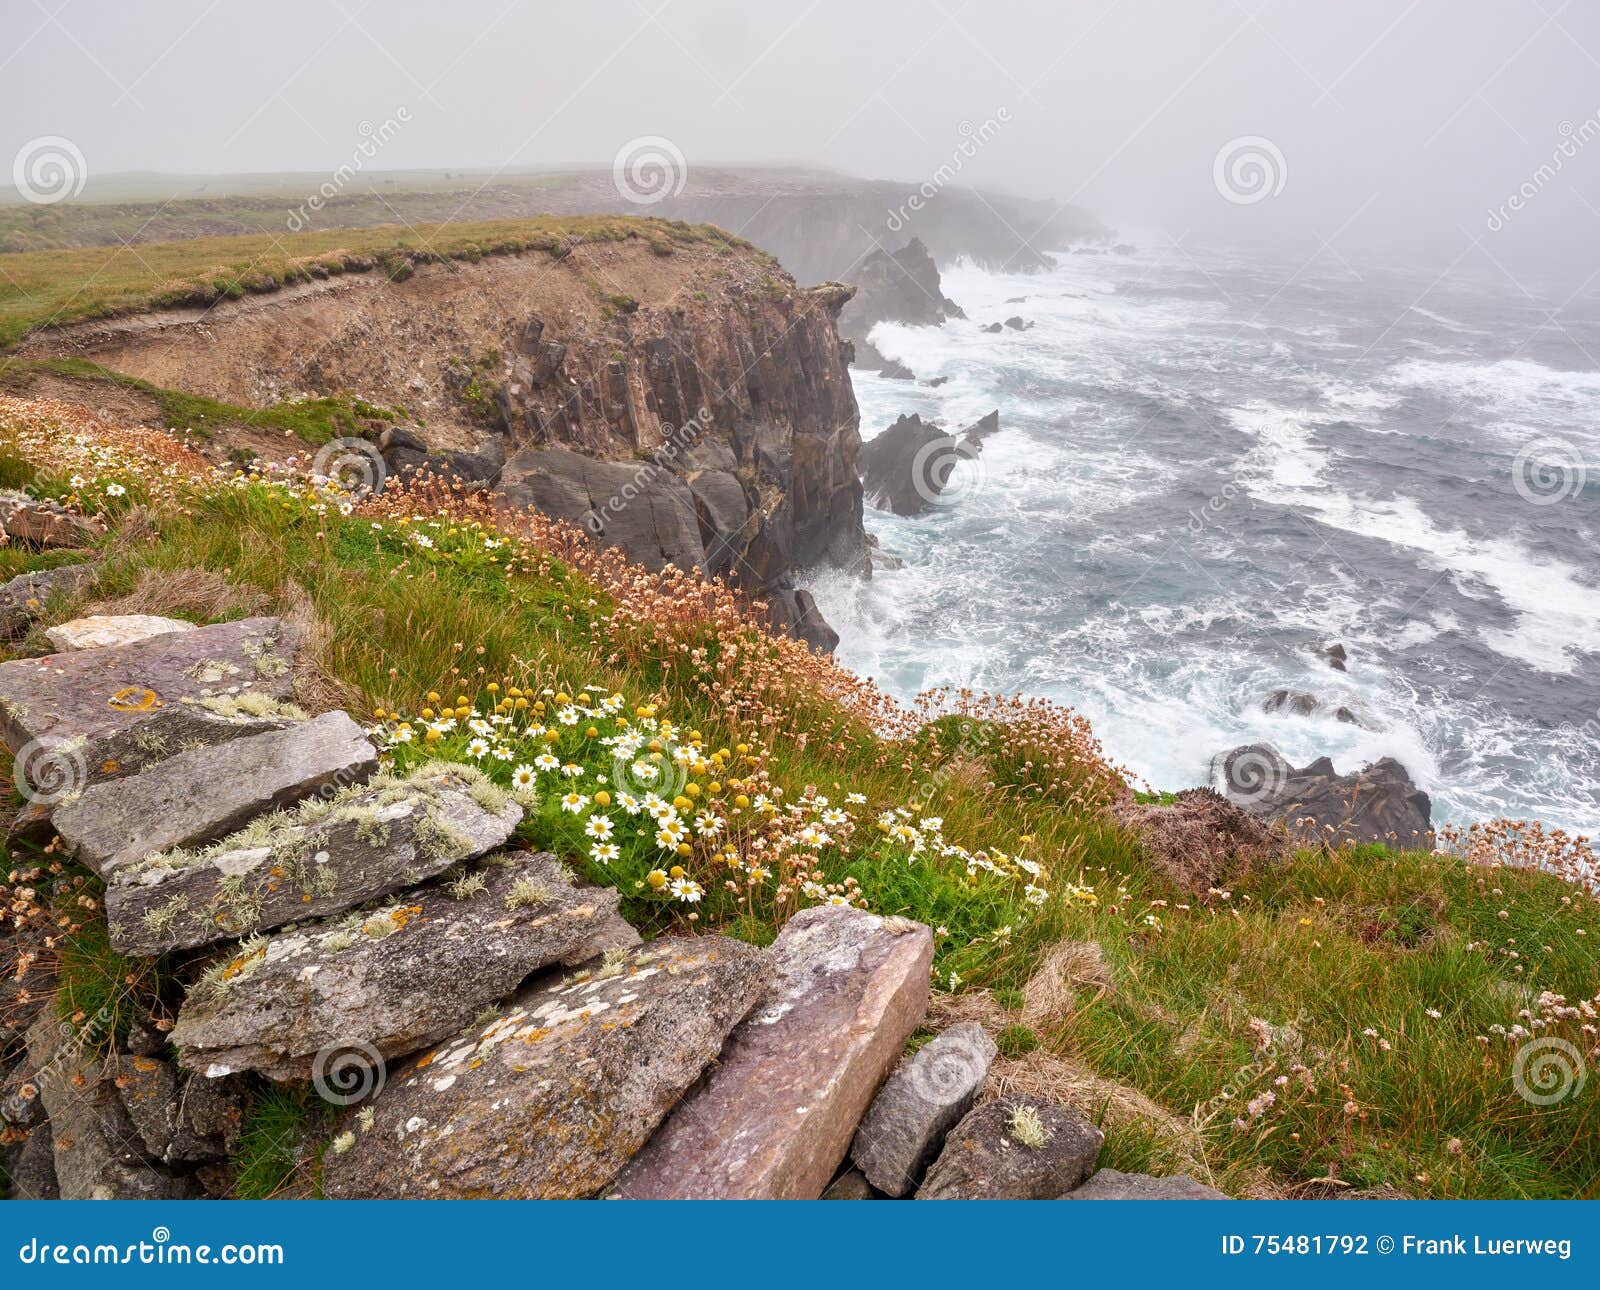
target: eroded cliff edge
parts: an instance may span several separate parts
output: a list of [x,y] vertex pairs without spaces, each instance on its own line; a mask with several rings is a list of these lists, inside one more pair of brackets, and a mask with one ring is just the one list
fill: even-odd
[[[851,289],[832,284],[803,289],[767,255],[709,231],[666,237],[661,224],[640,220],[639,233],[618,241],[574,244],[558,257],[539,252],[414,267],[398,281],[381,272],[354,274],[203,310],[169,311],[38,335],[26,345],[29,352],[82,357],[155,384],[258,408],[289,398],[352,395],[392,413],[367,427],[392,473],[430,467],[578,524],[648,568],[701,566],[769,603],[776,623],[827,649],[835,639],[792,579],[797,570],[819,564],[867,571],[858,465],[858,412],[836,323]],[[265,436],[254,436],[252,451],[273,451]]]

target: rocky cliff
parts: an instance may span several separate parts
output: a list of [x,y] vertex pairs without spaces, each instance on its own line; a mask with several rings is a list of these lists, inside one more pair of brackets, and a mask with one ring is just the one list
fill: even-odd
[[369,425],[391,474],[431,467],[573,522],[647,566],[703,567],[769,603],[776,623],[827,649],[835,639],[790,578],[800,568],[818,564],[866,570],[857,409],[835,320],[851,291],[834,283],[804,290],[767,255],[708,231],[639,220],[635,237],[578,244],[555,257],[539,252],[489,257],[477,263],[418,264],[397,281],[378,273],[350,275],[202,310],[175,310],[45,334],[28,343],[30,352],[83,357],[154,384],[257,408],[289,399],[346,394],[395,412]]

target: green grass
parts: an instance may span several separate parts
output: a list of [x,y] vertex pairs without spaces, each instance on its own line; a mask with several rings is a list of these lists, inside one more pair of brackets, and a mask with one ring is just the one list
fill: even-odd
[[[668,745],[731,752],[725,768],[691,772],[708,797],[747,772],[734,749],[760,725],[775,783],[869,798],[853,841],[818,852],[827,882],[858,881],[877,913],[903,913],[939,928],[937,986],[991,990],[993,1006],[1015,1015],[1048,950],[1062,940],[1097,942],[1112,984],[1075,983],[1052,1015],[999,1028],[1007,1057],[1064,1056],[1198,1124],[1198,1145],[1211,1177],[1227,1190],[1292,1189],[1329,1176],[1350,1187],[1389,1185],[1416,1196],[1594,1196],[1600,1185],[1600,1078],[1592,1071],[1582,1094],[1542,1107],[1519,1097],[1511,1073],[1520,1044],[1500,1037],[1544,989],[1575,1003],[1596,991],[1596,902],[1549,875],[1373,847],[1302,856],[1243,876],[1228,896],[1187,894],[1169,885],[1126,833],[1084,811],[1001,726],[947,718],[890,747],[823,695],[774,690],[769,696],[724,695],[708,680],[734,641],[657,633],[648,623],[614,622],[612,599],[555,558],[528,556],[508,575],[506,554],[467,522],[422,527],[432,546],[257,486],[205,493],[164,515],[152,542],[110,549],[97,596],[126,593],[151,571],[209,568],[288,604],[304,601],[329,629],[322,667],[345,684],[358,717],[439,710],[464,695],[480,714],[509,698],[508,677],[545,703],[559,760],[582,767],[585,795],[601,791],[618,713],[557,725],[555,691],[590,684],[627,696],[622,716],[643,725],[635,706],[654,705],[677,725]],[[582,824],[594,814],[563,812],[555,781],[545,781],[520,835],[623,891],[628,911],[648,932],[681,925],[688,907],[649,887],[649,869],[668,863],[645,835],[629,833],[619,861],[597,866]],[[908,861],[906,848],[869,826],[878,810],[904,803],[943,817],[943,838],[968,850],[1032,855],[1045,863],[1052,898],[1035,909],[1009,880],[983,873],[974,886],[960,862]],[[700,849],[691,865],[707,887],[699,921],[763,943],[776,931],[777,909],[719,893]],[[1134,1121],[1110,1128],[1104,1165],[1168,1173],[1180,1156],[1160,1127]],[[77,1008],[92,1006],[129,970],[87,931],[68,973]],[[250,1156],[250,1195],[272,1194],[293,1169],[265,1131]],[[459,729],[399,756],[468,756]],[[0,453],[0,481],[26,478],[29,465]],[[1546,1033],[1591,1047],[1574,1022],[1559,1020]],[[770,646],[745,638],[740,650],[757,654]]]
[[619,216],[544,216],[525,219],[359,228],[207,238],[124,246],[28,252],[0,256],[0,347],[11,346],[35,329],[162,308],[200,307],[341,274],[379,272],[400,281],[419,264],[452,260],[475,261],[489,255],[537,253],[558,257],[568,254],[573,239],[606,243],[642,237],[652,244],[702,245],[718,251],[750,244],[711,226]]
[[259,1200],[278,1198],[295,1184],[298,1178],[313,1162],[315,1144],[324,1137],[333,1118],[328,1107],[306,1087],[264,1087],[247,1114],[234,1164],[236,1169],[235,1195],[240,1199]]

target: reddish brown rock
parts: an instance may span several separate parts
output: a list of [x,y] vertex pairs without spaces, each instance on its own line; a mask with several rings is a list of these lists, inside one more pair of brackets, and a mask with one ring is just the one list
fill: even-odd
[[733,1033],[716,1067],[621,1175],[615,1194],[632,1198],[818,1198],[834,1176],[877,1089],[927,1009],[932,948],[931,929],[910,920],[882,917],[858,910],[823,906],[804,911],[788,923],[772,946],[774,980],[758,1009]]
[[14,541],[41,548],[78,547],[88,545],[105,534],[105,527],[98,522],[69,511],[55,503],[35,498],[13,490],[0,491],[0,533]]

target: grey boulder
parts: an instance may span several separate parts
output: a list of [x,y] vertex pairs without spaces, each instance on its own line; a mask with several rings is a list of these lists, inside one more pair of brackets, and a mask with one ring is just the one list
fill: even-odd
[[521,852],[457,881],[413,890],[386,904],[251,941],[222,957],[185,1001],[171,1037],[185,1066],[215,1076],[250,1069],[274,1079],[333,1079],[342,1067],[364,1063],[369,1069],[457,1032],[488,1005],[510,994],[531,973],[550,964],[588,958],[615,944],[637,941],[615,912],[619,894],[611,888],[577,888],[552,856]]
[[1083,1185],[1062,1198],[1068,1200],[1227,1200],[1225,1193],[1200,1183],[1187,1175],[1160,1177],[1144,1174],[1126,1173],[1111,1169],[1099,1169]]
[[183,851],[152,856],[114,871],[107,886],[106,911],[113,948],[125,955],[151,955],[244,936],[292,922],[329,915],[426,880],[463,861],[477,858],[506,842],[522,818],[522,808],[473,768],[442,763],[423,767],[402,779],[388,776],[303,801],[290,812],[265,816],[196,854]]
[[[70,852],[102,876],[153,855],[214,840],[241,827],[259,814],[292,804],[319,791],[332,792],[367,780],[377,767],[377,753],[361,729],[345,712],[332,712],[286,728],[245,736],[215,748],[183,751],[130,776],[93,785],[54,809],[54,824]],[[181,633],[171,639],[187,639],[197,633]]]
[[1092,1173],[1104,1141],[1104,1134],[1074,1109],[1036,1098],[1016,1095],[988,1102],[969,1112],[951,1132],[916,1196],[917,1200],[982,1199],[1057,1199],[1076,1189]]
[[610,960],[597,972],[526,986],[493,1021],[478,1023],[402,1066],[324,1154],[324,1191],[329,1197],[582,1198],[602,1192],[721,1049],[728,1033],[758,1000],[767,981],[764,952],[741,942],[712,936],[661,940]]
[[978,1022],[966,1022],[950,1027],[897,1065],[858,1127],[851,1151],[852,1159],[873,1186],[895,1198],[913,1192],[950,1130],[973,1107],[998,1047]]

